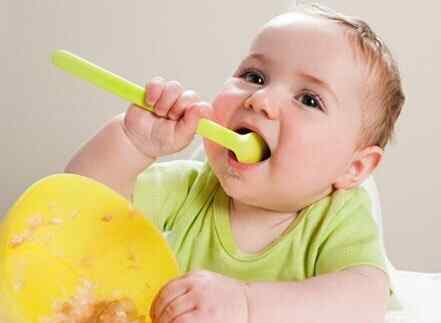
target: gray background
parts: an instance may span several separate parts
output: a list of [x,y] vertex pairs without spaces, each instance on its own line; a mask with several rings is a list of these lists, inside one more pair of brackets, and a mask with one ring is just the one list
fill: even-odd
[[[207,99],[211,99],[245,52],[257,28],[273,16],[286,10],[293,2],[285,0],[259,1],[244,0],[238,1],[103,1],[78,0],[70,1],[0,0],[0,83],[1,87],[0,104],[1,109],[0,130],[0,176],[2,187],[0,198],[0,214],[4,214],[13,201],[33,182],[47,175],[62,171],[70,156],[112,116],[125,110],[127,103],[69,76],[51,66],[49,56],[53,49],[66,48],[142,85],[153,76],[158,75],[181,81],[186,87],[195,89]],[[440,236],[441,218],[437,204],[441,177],[440,124],[441,112],[439,90],[441,66],[441,4],[440,0],[414,1],[381,1],[325,0],[320,2],[348,14],[357,15],[367,20],[389,45],[400,65],[408,101],[399,120],[396,143],[388,147],[385,162],[375,175],[382,199],[386,246],[393,264],[400,269],[441,272]],[[190,154],[188,149],[179,155]]]

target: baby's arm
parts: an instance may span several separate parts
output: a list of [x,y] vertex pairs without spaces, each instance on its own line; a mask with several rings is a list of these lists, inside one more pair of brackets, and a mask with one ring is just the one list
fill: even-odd
[[153,162],[154,158],[145,155],[139,151],[129,138],[126,133],[124,122],[125,114],[120,114],[111,120],[75,154],[66,167],[65,172],[78,174],[92,178],[110,187],[130,200],[136,178],[139,173]]
[[269,283],[252,283],[247,285],[248,304],[249,308],[248,323],[268,322],[277,323],[296,323],[331,323],[335,322],[342,323],[377,323],[384,322],[387,301],[388,289],[387,279],[384,272],[374,267],[361,266],[352,268],[339,272],[322,275],[299,282]]
[[207,322],[214,323],[343,323],[380,323],[384,321],[388,287],[386,276],[384,272],[374,267],[360,266],[338,272],[321,275],[299,282],[263,282],[245,283],[213,272],[203,271],[190,273],[171,281],[159,292],[152,305],[150,314],[154,323],[203,323]]
[[107,185],[127,198],[131,199],[136,179],[139,174],[159,157],[179,151],[190,143],[196,130],[198,120],[202,117],[208,115],[209,104],[201,101],[194,91],[184,91],[179,83],[174,81],[166,82],[161,78],[155,78],[150,81],[146,88],[146,102],[154,107],[155,113],[150,113],[131,105],[126,113],[117,116],[109,122],[92,138],[82,147],[67,165],[65,172],[74,173],[95,179]]

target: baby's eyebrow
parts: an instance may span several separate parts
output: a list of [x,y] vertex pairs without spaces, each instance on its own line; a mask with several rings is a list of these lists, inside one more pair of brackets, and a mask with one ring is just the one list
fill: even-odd
[[256,60],[266,65],[267,64],[272,64],[272,60],[263,54],[259,53],[252,53],[246,57],[243,61],[242,63],[248,62],[248,61],[252,60]]
[[309,74],[305,72],[301,72],[297,74],[302,78],[323,88],[326,90],[333,96],[337,103],[339,103],[338,97],[337,96],[335,92],[332,88],[328,83],[313,75]]

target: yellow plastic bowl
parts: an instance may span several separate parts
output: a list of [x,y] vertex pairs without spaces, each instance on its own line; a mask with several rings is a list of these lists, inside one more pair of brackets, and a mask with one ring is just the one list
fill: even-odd
[[149,322],[148,312],[155,295],[165,283],[179,274],[177,262],[170,248],[158,229],[140,212],[132,208],[128,201],[107,187],[88,178],[70,174],[59,174],[45,178],[34,184],[17,200],[0,223],[0,323],[42,323],[49,318],[54,316],[57,304],[70,301],[86,284],[93,287],[93,292],[98,300],[108,300],[126,298],[132,301],[139,315],[144,315]]

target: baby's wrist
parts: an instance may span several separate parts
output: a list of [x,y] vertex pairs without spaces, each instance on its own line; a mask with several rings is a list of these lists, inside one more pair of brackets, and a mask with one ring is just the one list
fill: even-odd
[[140,164],[142,169],[146,168],[149,165],[155,161],[158,157],[152,155],[148,153],[141,148],[142,146],[138,141],[135,136],[133,136],[126,126],[124,121],[124,117],[121,115],[119,122],[121,128],[127,145],[130,147],[131,156],[130,160],[135,161]]

